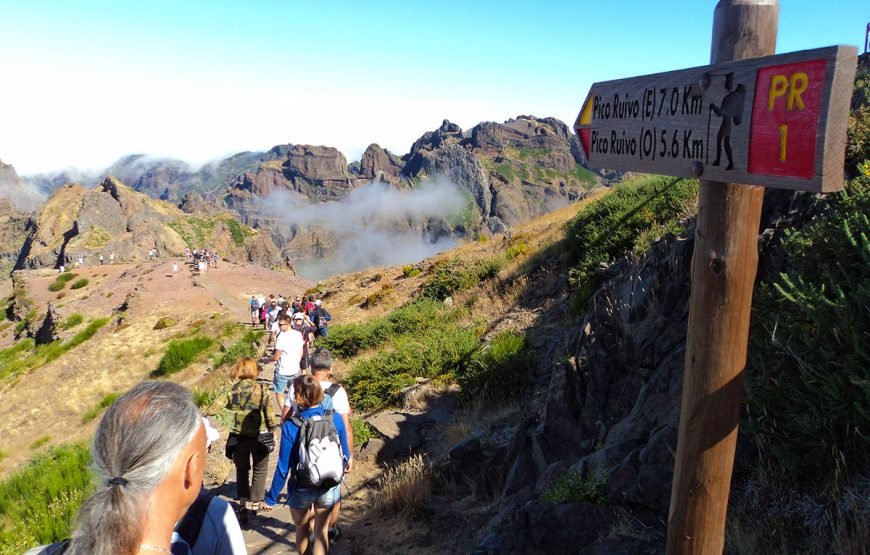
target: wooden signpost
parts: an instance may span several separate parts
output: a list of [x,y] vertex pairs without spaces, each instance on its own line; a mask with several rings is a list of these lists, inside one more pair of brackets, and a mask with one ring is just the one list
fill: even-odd
[[856,66],[857,48],[841,46],[774,56],[779,8],[777,0],[720,0],[715,10],[710,66],[594,84],[574,124],[590,166],[700,178],[683,390],[674,477],[668,523],[668,554],[710,554],[723,552],[725,520],[733,464],[747,350],[752,293],[758,260],[757,243],[764,186],[821,192],[841,190],[848,111]]
[[843,185],[842,175],[848,108],[853,86],[857,49],[847,45],[744,60],[594,84],[574,125],[590,166],[638,171],[783,188],[823,192],[839,190]]

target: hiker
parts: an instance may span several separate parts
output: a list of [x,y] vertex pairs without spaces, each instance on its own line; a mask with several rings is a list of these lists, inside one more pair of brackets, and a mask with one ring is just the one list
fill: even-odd
[[[347,431],[347,440],[348,446],[345,473],[351,472],[352,468],[354,447],[353,430],[350,418],[351,412],[347,391],[341,384],[330,381],[330,376],[333,360],[331,353],[326,349],[317,349],[311,355],[309,360],[312,376],[317,379],[324,392],[324,398],[321,404],[327,410],[332,409],[341,417]],[[298,408],[295,403],[295,392],[292,384],[283,409],[282,422],[292,415],[298,415]],[[336,540],[340,533],[336,522],[340,512],[341,501],[340,496],[337,502],[337,508],[333,513],[330,520],[328,534],[331,541]]]
[[[189,548],[191,555],[248,555],[244,537],[234,510],[227,501],[208,492],[203,488],[180,521],[175,526],[172,549],[183,544]],[[211,452],[211,443],[220,438],[220,434],[204,416],[203,420],[207,436],[207,452]]]
[[173,261],[172,266],[172,277],[175,278],[179,270],[178,263],[175,261]]
[[[96,431],[91,448],[92,464],[97,480],[95,492],[80,508],[76,518],[77,527],[65,551],[69,555],[130,555],[152,552],[170,553],[174,526],[200,493],[206,457],[207,434],[203,421],[188,389],[172,382],[141,382],[116,400],[103,416]],[[37,548],[27,553],[57,553],[60,547],[56,544],[45,548]]]
[[301,335],[296,333],[286,333],[290,326],[290,317],[283,313],[278,320],[280,331],[275,342],[275,347],[271,357],[263,360],[263,363],[276,362],[273,380],[273,390],[275,394],[278,408],[280,412],[284,404],[286,390],[290,380],[300,373],[300,362],[303,352],[303,341]]
[[269,294],[269,300],[261,304],[260,311],[260,322],[263,326],[263,330],[267,330],[269,326],[269,312],[271,308],[271,304],[274,300],[274,294]]
[[303,301],[304,311],[310,318],[312,317],[316,306],[314,302],[316,298],[312,295],[309,295],[307,298],[303,297]]
[[99,259],[99,263],[100,265],[104,265],[104,257],[102,253],[100,253],[98,259]]
[[109,256],[110,262],[110,264],[114,264],[115,259],[115,255],[116,255],[115,251],[111,251]]
[[267,342],[267,346],[272,346],[274,341],[280,332],[280,327],[278,323],[278,318],[282,313],[282,308],[276,303],[278,302],[273,299],[267,313],[268,324],[270,332]]
[[[335,476],[335,465],[342,465],[343,454],[348,452],[347,433],[342,418],[333,411],[324,409],[322,404],[324,393],[317,379],[310,375],[299,375],[293,382],[294,400],[299,410],[299,416],[286,419],[282,426],[279,455],[271,486],[265,497],[262,511],[270,512],[274,507],[292,469],[292,478],[287,487],[287,501],[294,524],[296,545],[300,555],[309,551],[309,533],[314,533],[310,552],[314,555],[325,555],[329,550],[328,527],[333,513],[337,513],[339,505],[341,476]],[[329,456],[313,458],[304,437],[310,434],[329,444],[323,451],[340,459],[335,461]],[[316,473],[310,471],[310,463],[318,466],[317,470],[330,477],[319,485],[312,485],[308,483]],[[309,465],[300,465],[302,449],[306,451],[306,459]],[[344,471],[338,467],[339,475]],[[336,439],[340,446],[334,446]]]
[[255,295],[251,295],[251,298],[249,302],[249,307],[251,315],[252,328],[256,326],[259,322],[259,314],[260,304],[258,299]]
[[236,469],[237,499],[239,503],[238,518],[243,527],[249,523],[249,517],[256,514],[264,495],[270,451],[267,445],[261,444],[259,440],[261,432],[271,432],[276,426],[267,387],[263,382],[257,380],[262,370],[253,358],[243,357],[237,361],[229,376],[235,383],[222,401],[210,407],[207,412],[216,416],[224,427],[230,431],[226,446],[226,456],[232,459]]
[[291,324],[291,329],[300,333],[303,339],[303,353],[300,362],[300,367],[303,371],[308,368],[308,363],[310,348],[314,342],[316,329],[302,312],[293,314]]
[[322,337],[328,337],[328,323],[331,319],[331,316],[327,310],[322,306],[322,302],[319,299],[315,301],[315,309],[312,318],[313,323],[317,330],[317,334]]

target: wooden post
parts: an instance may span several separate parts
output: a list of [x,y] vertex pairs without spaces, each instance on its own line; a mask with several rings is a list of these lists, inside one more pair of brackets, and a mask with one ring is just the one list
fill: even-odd
[[[752,293],[758,260],[757,243],[763,194],[763,187],[701,180],[696,235],[692,266],[692,284],[684,381],[674,477],[668,523],[668,554],[714,554],[723,552],[725,522],[735,449],[747,350]],[[774,54],[778,19],[778,0],[720,0],[715,9],[711,58],[713,64]]]

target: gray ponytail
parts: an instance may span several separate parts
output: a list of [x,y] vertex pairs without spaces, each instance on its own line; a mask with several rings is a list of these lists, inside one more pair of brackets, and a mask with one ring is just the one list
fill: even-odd
[[77,516],[77,527],[67,553],[74,555],[92,555],[131,554],[137,552],[143,531],[145,497],[160,483],[179,454],[192,439],[201,425],[201,417],[189,391],[182,386],[169,382],[142,382],[118,399],[103,416],[95,435],[92,447],[92,466],[98,477],[98,487],[93,496],[84,503]]

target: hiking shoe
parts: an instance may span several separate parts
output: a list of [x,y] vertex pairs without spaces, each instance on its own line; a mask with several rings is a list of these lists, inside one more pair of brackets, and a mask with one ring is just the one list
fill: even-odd
[[341,530],[339,526],[335,525],[334,527],[328,530],[328,538],[330,542],[336,541],[341,535]]
[[249,512],[246,508],[242,507],[238,511],[237,515],[240,526],[244,527],[249,524]]

